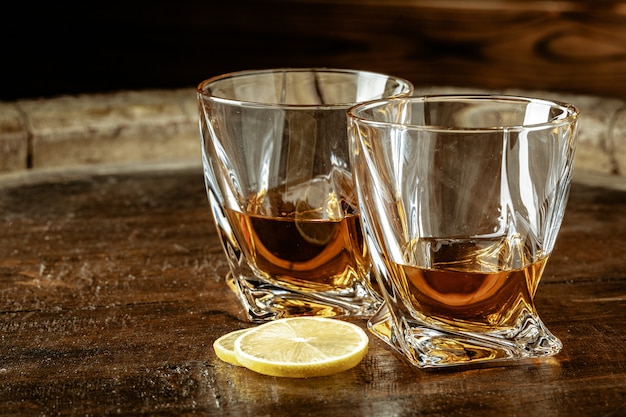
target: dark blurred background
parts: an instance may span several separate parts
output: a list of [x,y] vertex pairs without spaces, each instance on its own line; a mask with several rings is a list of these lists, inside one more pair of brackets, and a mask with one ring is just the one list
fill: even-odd
[[70,6],[53,2],[3,5],[0,100],[132,90],[191,87],[207,77],[235,70],[287,66],[313,66],[346,67],[391,73],[408,78],[418,86],[450,86],[480,88],[508,88],[537,89],[601,95],[626,98],[626,1],[582,0],[547,1],[453,0],[428,1],[410,0],[183,0],[175,2],[131,0],[125,2],[84,2]]

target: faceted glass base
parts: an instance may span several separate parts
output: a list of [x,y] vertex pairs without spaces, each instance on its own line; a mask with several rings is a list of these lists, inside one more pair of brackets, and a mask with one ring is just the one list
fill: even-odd
[[505,332],[480,333],[436,328],[413,321],[398,320],[393,317],[387,306],[383,305],[379,312],[368,321],[369,330],[403,355],[414,365],[421,368],[435,368],[495,361],[551,356],[559,352],[562,347],[561,341],[548,331],[538,317],[528,314],[518,319],[518,326]]
[[255,279],[244,278],[234,279],[233,274],[229,273],[226,278],[226,282],[230,289],[236,293],[245,309],[249,319],[253,322],[259,323],[286,317],[303,316],[342,317],[359,317],[367,319],[377,311],[383,301],[358,284],[350,291],[328,293],[316,291],[309,292],[292,288],[285,288]]

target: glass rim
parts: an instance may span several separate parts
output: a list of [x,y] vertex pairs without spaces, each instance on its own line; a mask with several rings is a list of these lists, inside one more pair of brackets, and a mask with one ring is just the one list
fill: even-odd
[[[411,130],[419,130],[437,132],[457,133],[470,132],[476,133],[485,132],[535,130],[549,128],[571,124],[578,118],[580,111],[576,106],[562,101],[537,98],[518,95],[494,94],[448,94],[414,95],[402,97],[393,97],[373,100],[362,103],[358,103],[348,109],[347,114],[349,118],[371,126],[384,127],[393,127]],[[426,102],[452,102],[459,101],[472,102],[490,101],[499,102],[508,102],[521,104],[526,103],[533,103],[561,109],[566,116],[539,123],[505,125],[501,126],[466,127],[456,126],[403,123],[391,121],[378,121],[362,116],[362,112],[377,107],[382,107],[394,103],[404,102],[409,103]]]
[[250,106],[251,107],[275,107],[295,109],[302,108],[348,108],[363,102],[352,101],[341,103],[309,104],[296,104],[269,102],[248,100],[244,100],[212,94],[205,91],[205,88],[211,84],[228,79],[276,73],[329,73],[353,75],[366,75],[372,78],[383,78],[396,81],[405,88],[405,92],[399,93],[390,97],[396,97],[405,96],[411,93],[414,89],[414,85],[408,80],[398,76],[373,71],[345,68],[323,67],[276,67],[278,68],[257,69],[241,70],[222,74],[211,77],[202,81],[198,84],[196,89],[198,95],[208,99],[226,103]]

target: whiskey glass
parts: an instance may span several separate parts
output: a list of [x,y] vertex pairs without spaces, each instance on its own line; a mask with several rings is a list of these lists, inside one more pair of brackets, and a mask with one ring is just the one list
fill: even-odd
[[537,313],[534,298],[546,263],[553,249],[565,210],[573,171],[578,111],[573,105],[531,98],[487,95],[411,97],[379,100],[354,106],[348,113],[354,173],[364,234],[384,302],[381,308],[368,322],[369,329],[418,367],[428,368],[555,355],[563,345],[546,327]]
[[363,241],[351,171],[346,112],[353,104],[374,99],[411,94],[413,87],[410,82],[393,76],[357,70],[321,68],[279,68],[275,69],[242,71],[213,77],[200,83],[197,90],[205,183],[210,206],[230,269],[226,282],[236,292],[250,321],[259,322],[290,316],[313,315],[332,317],[370,317],[382,302],[375,288],[375,281],[370,274],[370,259]]

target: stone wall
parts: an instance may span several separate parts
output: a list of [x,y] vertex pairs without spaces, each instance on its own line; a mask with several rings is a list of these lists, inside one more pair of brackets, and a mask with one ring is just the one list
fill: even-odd
[[[63,96],[49,99],[21,100],[13,102],[0,102],[0,174],[23,173],[49,168],[61,169],[110,165],[139,165],[147,163],[180,163],[201,165],[196,97],[194,88],[189,89],[134,91],[93,95]],[[626,101],[592,96],[567,95],[535,91],[502,90],[497,92],[553,99],[569,102],[580,108],[579,142],[576,157],[575,172],[601,175],[610,180],[621,179],[626,176]],[[432,87],[415,91],[423,94],[478,92],[470,89]]]

